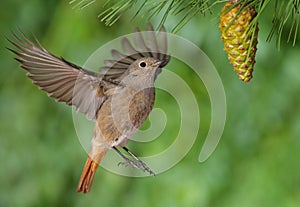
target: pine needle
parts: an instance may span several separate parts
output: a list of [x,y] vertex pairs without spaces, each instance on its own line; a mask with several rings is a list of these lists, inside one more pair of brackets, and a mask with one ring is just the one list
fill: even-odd
[[[74,8],[72,9],[80,8],[78,9],[83,9],[94,3],[96,0],[82,0],[80,1],[72,7]],[[68,3],[70,4],[74,4],[77,0],[72,0]]]
[[[134,8],[136,10],[131,20],[140,16],[145,17],[149,20],[156,16],[160,16],[160,22],[158,27],[161,27],[167,20],[169,16],[178,16],[178,23],[173,27],[172,32],[175,33],[181,29],[193,18],[200,13],[204,16],[206,12],[209,11],[217,5],[226,3],[229,0],[148,0],[107,0],[103,6],[105,8],[98,16],[106,25],[111,26],[125,13]],[[267,38],[269,42],[276,34],[276,43],[278,48],[280,48],[281,41],[283,37],[283,32],[288,30],[286,40],[288,42],[292,42],[292,46],[296,44],[297,36],[300,24],[300,0],[281,0],[283,1],[275,0],[274,4],[271,4],[274,0],[230,0],[236,3],[232,7],[240,5],[241,9],[237,15],[244,10],[253,6],[257,9],[257,15],[252,22],[248,30],[249,32],[253,32],[253,29],[258,22],[263,12],[271,9],[271,5],[274,5],[274,13],[272,23],[271,21],[272,27]],[[70,0],[69,4],[74,4],[73,8],[78,8],[83,9],[93,4],[97,0]],[[233,8],[228,8],[229,10]],[[221,15],[217,13],[216,15]]]
[[293,47],[296,43],[297,36],[299,27],[300,15],[300,1],[298,0],[293,0],[283,1],[279,4],[278,0],[276,0],[273,20],[272,22],[273,26],[268,36],[267,41],[271,41],[271,40],[276,33],[277,37],[277,41],[276,39],[277,47],[279,50],[280,48],[282,38],[282,34],[285,29],[285,28],[289,30],[287,41],[288,42],[292,41],[292,43]]

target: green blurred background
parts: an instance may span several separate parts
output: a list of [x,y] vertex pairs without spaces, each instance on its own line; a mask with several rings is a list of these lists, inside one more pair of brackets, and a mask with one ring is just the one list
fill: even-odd
[[[197,16],[178,33],[198,45],[209,57],[216,66],[224,85],[227,98],[227,120],[223,136],[215,152],[205,163],[198,163],[198,156],[208,130],[210,119],[210,102],[204,86],[191,70],[183,65],[172,64],[168,69],[174,71],[188,81],[197,97],[201,114],[200,132],[196,142],[188,154],[179,164],[167,171],[154,177],[138,178],[131,178],[119,176],[100,168],[97,173],[91,193],[85,195],[76,193],[75,190],[86,156],[77,138],[73,125],[71,108],[49,99],[45,93],[38,90],[25,75],[25,71],[20,69],[17,62],[13,60],[14,56],[4,48],[10,46],[4,37],[11,37],[10,31],[16,31],[17,27],[22,28],[27,34],[34,33],[48,50],[79,65],[83,65],[86,60],[98,47],[115,38],[131,32],[136,25],[144,25],[147,21],[143,18],[130,22],[133,12],[123,16],[113,27],[106,27],[97,19],[102,1],[81,11],[74,10],[68,1],[12,0],[1,1],[0,14],[0,52],[1,56],[0,85],[0,207],[21,206],[170,206],[238,207],[257,206],[274,206],[295,207],[300,205],[300,167],[299,163],[300,139],[300,98],[299,94],[300,84],[300,47],[299,36],[295,47],[283,41],[281,50],[277,52],[274,39],[270,44],[265,41],[270,30],[273,8],[264,13],[260,20],[259,42],[253,81],[246,84],[239,80],[227,60],[220,37],[218,26],[217,10],[213,11],[213,15]],[[178,112],[172,117],[172,111],[177,106],[165,93],[160,93],[155,105],[169,110],[166,131],[150,147],[146,144],[130,143],[130,148],[139,155],[149,155],[165,148],[173,141],[174,130],[180,125]],[[171,17],[167,20],[166,29],[171,29],[179,18]],[[157,25],[159,18],[152,20]],[[283,35],[288,36],[288,29]]]

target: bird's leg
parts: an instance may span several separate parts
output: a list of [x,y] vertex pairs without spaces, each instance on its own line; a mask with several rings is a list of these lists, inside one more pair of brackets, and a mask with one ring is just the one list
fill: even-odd
[[141,170],[146,171],[150,173],[150,175],[155,175],[155,173],[141,160],[132,153],[128,148],[124,147],[123,148],[136,162],[139,167],[140,165],[140,169],[143,169]]
[[113,148],[125,161],[126,162],[121,162],[117,164],[119,165],[127,163],[125,164],[128,165],[129,165],[135,168],[139,168],[137,169],[141,168],[133,161],[128,158],[114,146]]
[[141,169],[139,170],[145,171],[150,173],[150,175],[155,175],[155,173],[143,162],[132,153],[128,148],[124,147],[122,147],[134,160],[134,161],[128,158],[123,154],[115,147],[112,148],[116,150],[116,152],[126,161],[118,163],[118,165],[123,165],[127,166],[129,165],[134,168]]

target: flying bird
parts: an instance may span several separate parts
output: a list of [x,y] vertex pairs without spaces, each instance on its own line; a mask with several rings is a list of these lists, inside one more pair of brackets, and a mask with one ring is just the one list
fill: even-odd
[[[16,59],[27,72],[27,76],[42,90],[47,92],[48,96],[53,98],[57,101],[75,106],[77,110],[85,115],[87,119],[95,121],[95,125],[91,148],[78,183],[77,192],[81,192],[86,193],[90,191],[96,170],[99,164],[109,150],[113,149],[126,161],[122,163],[140,169],[154,175],[152,170],[126,147],[127,143],[147,118],[153,107],[155,96],[154,82],[161,69],[168,64],[170,57],[167,53],[167,35],[163,26],[158,32],[155,32],[151,24],[148,24],[148,30],[145,35],[137,28],[133,35],[133,45],[128,38],[123,38],[121,44],[122,44],[123,52],[111,49],[112,59],[104,61],[104,66],[99,69],[99,73],[92,72],[54,55],[45,49],[36,38],[34,42],[21,31],[19,36],[13,33],[15,40],[7,39],[15,48],[13,49],[7,48],[17,56]],[[124,155],[119,148],[125,150],[131,159]]]

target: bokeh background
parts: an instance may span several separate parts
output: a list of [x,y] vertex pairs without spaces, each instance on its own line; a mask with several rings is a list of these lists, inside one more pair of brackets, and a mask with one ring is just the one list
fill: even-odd
[[[218,26],[218,8],[204,17],[199,15],[184,27],[178,34],[192,41],[204,51],[215,65],[223,82],[227,98],[227,119],[224,133],[216,150],[205,163],[198,163],[199,153],[207,133],[210,121],[210,102],[204,86],[199,78],[184,64],[173,64],[166,68],[175,72],[188,82],[199,102],[199,109],[201,113],[201,123],[199,135],[191,150],[183,160],[170,170],[154,177],[138,178],[123,177],[99,168],[91,192],[86,195],[76,193],[75,189],[87,155],[77,139],[73,124],[71,108],[48,98],[46,94],[38,90],[25,75],[25,71],[20,69],[12,54],[4,48],[10,46],[4,37],[11,37],[11,31],[16,31],[19,26],[27,33],[33,32],[47,49],[60,56],[81,66],[98,47],[115,38],[133,31],[136,25],[144,26],[147,20],[142,18],[130,22],[133,12],[123,15],[118,22],[111,27],[107,27],[97,18],[104,0],[83,10],[74,10],[68,1],[13,0],[1,1],[0,14],[0,122],[0,207],[67,206],[195,206],[232,207],[265,206],[295,207],[300,205],[300,167],[299,163],[300,139],[300,95],[300,47],[299,36],[295,46],[282,42],[280,52],[276,49],[274,40],[269,43],[265,41],[270,30],[273,11],[272,7],[264,13],[260,20],[259,42],[253,81],[246,84],[239,80],[227,60],[220,37]],[[137,155],[144,156],[159,152],[171,144],[180,124],[177,105],[173,99],[163,92],[158,92],[156,106],[163,108],[168,116],[168,123],[164,132],[160,137],[150,144],[133,142],[128,145]],[[179,17],[171,17],[167,20],[166,29],[171,29]],[[157,25],[159,18],[154,18],[152,22]],[[149,121],[142,128],[150,127]],[[283,33],[285,38],[288,34],[288,30]]]

